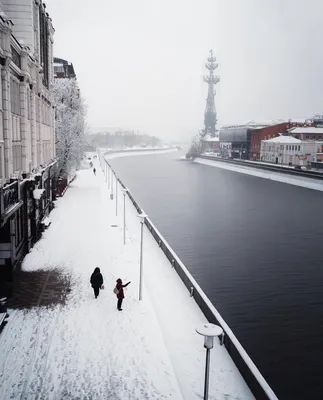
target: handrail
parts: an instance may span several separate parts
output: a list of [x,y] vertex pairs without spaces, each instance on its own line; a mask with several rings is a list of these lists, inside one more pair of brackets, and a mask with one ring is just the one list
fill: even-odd
[[[228,343],[228,337],[234,347],[262,390],[260,394],[249,381],[250,388],[255,396],[254,390],[258,395],[257,400],[263,399],[278,400],[278,398],[247,353],[223,318],[206,295],[195,279],[188,270],[172,248],[150,219],[146,216],[145,223],[148,229],[159,245],[163,244],[163,250],[166,256],[174,268],[175,266],[175,260],[189,282],[189,288],[185,282],[184,282],[181,275],[176,271],[189,291],[193,286],[193,297],[199,307],[196,296],[196,292],[201,298],[207,307],[207,310],[200,308],[206,317],[206,311],[210,312],[214,317],[217,322],[222,328],[225,333],[225,339],[224,344]],[[105,155],[113,153],[113,151],[104,153],[103,156],[98,150],[102,170],[103,168],[103,161],[109,166],[122,187],[126,187],[120,179],[116,175],[109,162],[105,159]],[[128,189],[127,195],[139,213],[143,210],[141,208],[135,200]],[[171,258],[168,257],[165,251],[166,250],[171,254]],[[226,346],[228,352],[231,356],[232,351]],[[237,365],[238,369],[240,370],[239,365]]]

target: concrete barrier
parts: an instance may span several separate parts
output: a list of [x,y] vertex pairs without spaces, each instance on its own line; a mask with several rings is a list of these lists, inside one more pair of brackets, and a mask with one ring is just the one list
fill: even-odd
[[[257,400],[279,400],[262,375],[229,327],[193,277],[174,251],[148,217],[144,220],[146,226],[169,261],[172,268],[174,268],[188,290],[188,295],[192,296],[203,313],[209,322],[217,324],[221,326],[224,332],[224,337],[220,339],[230,355],[253,394]],[[107,160],[101,154],[100,159],[102,170],[104,169],[103,165],[106,163],[122,187],[126,187],[117,175]],[[129,190],[127,195],[139,214],[143,211],[132,195]]]

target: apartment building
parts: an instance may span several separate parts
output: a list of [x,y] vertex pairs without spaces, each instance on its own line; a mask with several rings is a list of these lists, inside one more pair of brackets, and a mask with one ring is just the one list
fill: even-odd
[[53,39],[54,31],[51,20],[41,0],[0,0],[0,178],[0,278],[10,282],[13,269],[41,234],[43,221],[50,211],[55,197],[56,174],[55,145],[55,132],[54,128],[55,116],[54,98],[52,85],[54,76],[53,59]]

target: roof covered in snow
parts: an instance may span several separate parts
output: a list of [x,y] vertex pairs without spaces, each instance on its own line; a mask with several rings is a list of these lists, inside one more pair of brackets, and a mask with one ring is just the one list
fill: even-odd
[[263,142],[268,143],[302,143],[302,141],[291,136],[284,136],[282,135],[271,139],[265,140],[261,141]]
[[209,136],[211,135],[207,135],[201,140],[211,142],[219,142],[219,138],[218,136],[214,137]]
[[323,134],[323,128],[309,127],[299,127],[289,130],[294,134],[303,134],[301,133],[308,134]]
[[287,122],[285,119],[279,119],[275,120],[252,120],[248,121],[245,123],[247,126],[254,127],[264,127],[279,124]]
[[251,120],[239,125],[240,124],[232,125],[222,125],[221,130],[225,129],[240,128],[259,129],[261,129],[268,126],[278,125],[279,124],[286,123],[289,121],[282,119],[279,119],[275,120]]
[[303,124],[311,122],[311,118],[292,118],[291,120],[290,118],[288,122],[293,123],[298,123]]

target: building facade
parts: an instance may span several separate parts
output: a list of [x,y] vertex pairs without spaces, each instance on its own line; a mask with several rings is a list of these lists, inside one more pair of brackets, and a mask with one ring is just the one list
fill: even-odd
[[268,126],[257,128],[252,130],[250,137],[250,160],[257,161],[261,161],[261,144],[263,140],[268,140],[279,136],[280,133],[286,133],[288,128],[289,124],[288,122],[281,122],[283,123],[273,124]]
[[272,139],[262,141],[261,146],[261,161],[266,162],[283,165],[309,167],[312,161],[320,161],[322,154],[323,141],[303,141],[294,137],[281,135]]
[[313,126],[311,127],[298,127],[290,129],[289,132],[292,136],[303,141],[322,141],[323,139],[323,128],[321,127],[317,127]]
[[234,125],[232,126],[225,126],[221,127],[219,133],[220,143],[230,143],[231,150],[231,154],[232,158],[247,159],[248,157],[250,145],[250,129],[249,125]]
[[57,79],[67,78],[68,79],[76,79],[76,76],[73,64],[63,59],[54,57],[54,78]]
[[54,30],[44,4],[39,0],[0,0],[0,68],[1,72],[0,87],[0,247],[0,278],[10,283],[13,269],[41,234],[43,220],[52,208],[55,197],[55,181],[56,177],[55,164],[55,138],[54,121],[55,111],[52,84],[54,75],[53,66],[53,40]]

